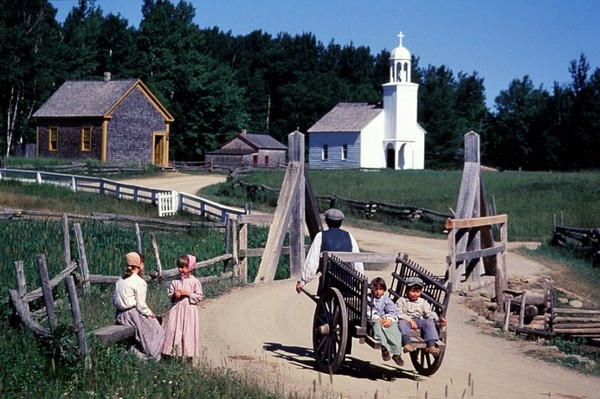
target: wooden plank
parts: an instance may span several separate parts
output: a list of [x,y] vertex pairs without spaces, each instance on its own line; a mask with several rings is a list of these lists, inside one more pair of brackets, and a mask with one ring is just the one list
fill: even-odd
[[[60,273],[50,280],[49,287],[52,289],[57,286],[60,282],[77,269],[78,265],[76,263],[72,262],[70,267],[60,272]],[[30,302],[43,296],[42,288],[37,289],[32,291],[26,294],[23,299],[28,302]]]
[[265,253],[261,261],[255,282],[264,282],[273,281],[281,250],[290,221],[292,212],[291,206],[294,198],[298,195],[299,188],[300,174],[303,169],[300,164],[291,162],[288,166],[277,205],[274,215],[274,220],[269,232],[265,249]]
[[97,339],[101,344],[107,345],[113,343],[124,341],[135,338],[135,329],[133,326],[119,325],[115,324],[99,328],[91,332]]
[[471,228],[494,225],[495,224],[502,224],[507,223],[508,216],[505,214],[501,214],[499,215],[490,216],[484,217],[471,218],[463,219],[447,219],[445,224],[445,228],[448,229],[459,228],[457,229],[467,228]]
[[[461,253],[457,253],[455,257],[455,261],[458,262],[485,257],[492,256],[506,251],[506,246],[503,244],[499,244],[492,248],[488,248]],[[447,255],[446,260],[447,264],[452,262],[452,257]]]
[[[250,248],[248,249],[240,249],[239,252],[239,256],[242,257],[260,257],[264,255],[265,249],[263,248]],[[281,252],[280,255],[289,255],[291,251],[290,247],[286,246],[281,248]],[[304,245],[304,250],[306,253],[309,249],[311,245]]]
[[243,215],[238,215],[237,218],[239,224],[271,224],[274,219],[274,215],[270,214],[247,214]]
[[396,263],[397,254],[374,253],[364,252],[359,253],[349,252],[329,252],[329,256],[334,256],[338,258],[344,262],[352,262],[375,263]]
[[554,314],[587,314],[600,315],[600,310],[592,309],[585,309],[565,308],[554,308],[553,311]]

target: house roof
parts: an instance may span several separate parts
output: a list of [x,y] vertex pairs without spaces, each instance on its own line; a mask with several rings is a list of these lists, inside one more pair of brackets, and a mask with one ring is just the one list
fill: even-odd
[[339,103],[330,111],[325,115],[310,128],[308,130],[309,133],[318,132],[359,132],[379,114],[383,111],[382,103]]
[[206,153],[206,155],[247,155],[255,153],[256,151],[252,149],[216,149],[218,150],[211,151]]
[[92,81],[66,81],[59,88],[32,116],[39,118],[91,117],[108,117],[114,109],[134,88],[139,87],[149,98],[163,115],[166,121],[173,121],[173,118],[148,89],[139,79],[130,79],[126,80]]
[[241,133],[233,139],[239,139],[245,142],[252,147],[256,149],[266,149],[285,150],[287,147],[272,137],[268,135],[260,134],[251,134]]

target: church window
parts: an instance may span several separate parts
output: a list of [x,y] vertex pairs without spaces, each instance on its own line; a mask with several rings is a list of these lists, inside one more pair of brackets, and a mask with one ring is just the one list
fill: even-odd
[[348,145],[346,144],[345,143],[342,147],[341,159],[343,160],[347,160],[348,158]]
[[322,160],[328,160],[328,145],[323,145],[322,150]]

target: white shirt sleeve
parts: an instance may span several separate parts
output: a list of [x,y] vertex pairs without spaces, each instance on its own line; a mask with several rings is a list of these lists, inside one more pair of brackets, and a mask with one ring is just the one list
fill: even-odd
[[308,253],[305,260],[302,271],[301,276],[301,282],[305,284],[311,281],[316,273],[319,266],[322,240],[322,234],[320,231],[315,237],[311,245]]
[[[358,245],[354,237],[350,234],[351,241],[352,245],[352,252],[357,253],[361,252],[360,251]],[[363,262],[354,262],[353,265],[354,265],[354,269],[361,273],[362,274],[364,274],[364,267]]]

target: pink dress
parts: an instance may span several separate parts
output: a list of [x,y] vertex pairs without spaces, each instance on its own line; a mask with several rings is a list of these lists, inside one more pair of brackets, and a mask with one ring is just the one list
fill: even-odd
[[[199,354],[200,347],[199,342],[200,333],[198,311],[196,304],[203,299],[203,291],[200,281],[195,277],[191,275],[190,276],[171,281],[168,290],[168,294],[172,299],[173,305],[165,317],[164,325],[165,335],[164,347],[162,353],[166,355],[189,357],[193,357]],[[190,292],[190,296],[182,297],[176,300],[173,296],[175,291],[184,289]]]

